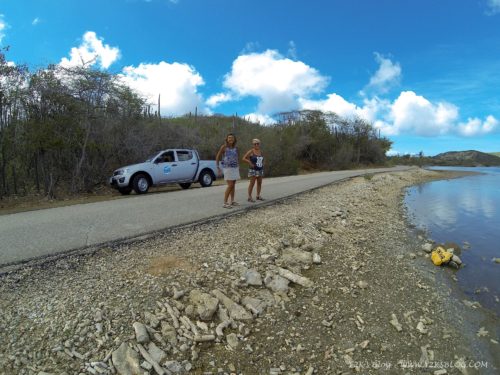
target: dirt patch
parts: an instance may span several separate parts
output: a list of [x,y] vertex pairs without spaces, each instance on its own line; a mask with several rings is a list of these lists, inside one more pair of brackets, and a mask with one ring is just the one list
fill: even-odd
[[149,267],[147,271],[150,274],[154,276],[159,276],[166,275],[170,273],[174,270],[180,270],[188,272],[196,272],[197,268],[184,258],[179,257],[171,255],[163,256],[152,259]]

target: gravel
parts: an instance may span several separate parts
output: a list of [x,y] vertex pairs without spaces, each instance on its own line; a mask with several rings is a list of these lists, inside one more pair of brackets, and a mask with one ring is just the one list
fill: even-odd
[[[448,286],[441,287],[430,259],[415,254],[428,252],[431,240],[413,236],[406,226],[401,200],[404,187],[430,179],[443,178],[444,173],[417,169],[406,172],[374,175],[371,179],[357,178],[318,189],[271,205],[198,226],[166,231],[153,238],[103,249],[93,254],[75,255],[36,267],[29,267],[1,276],[0,284],[0,374],[289,374],[378,374],[390,369],[396,373],[475,374],[497,372],[495,355],[477,351],[477,345],[488,342],[492,351],[498,348],[498,329],[473,327],[469,336],[464,317],[456,313]],[[463,302],[462,308],[470,310],[476,305]]]

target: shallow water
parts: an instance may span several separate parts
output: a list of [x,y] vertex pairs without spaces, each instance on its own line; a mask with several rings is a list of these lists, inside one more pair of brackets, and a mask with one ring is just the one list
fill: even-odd
[[[500,264],[494,263],[491,258],[500,258],[500,168],[484,167],[471,168],[461,167],[435,167],[441,169],[480,172],[481,174],[468,176],[456,179],[435,181],[411,187],[407,189],[405,200],[411,219],[418,229],[426,232],[429,238],[439,243],[456,242],[462,249],[460,257],[466,266],[456,272],[459,286],[470,299],[480,302],[484,306],[493,310],[500,316]],[[466,248],[470,243],[470,249]]]

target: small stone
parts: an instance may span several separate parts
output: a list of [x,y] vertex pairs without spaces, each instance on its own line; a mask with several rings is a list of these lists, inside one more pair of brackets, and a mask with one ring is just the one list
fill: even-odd
[[364,289],[368,288],[369,284],[365,281],[362,280],[358,281],[357,285],[360,289]]
[[181,363],[180,363],[177,361],[167,361],[164,363],[164,367],[172,373],[175,374],[183,373],[184,372],[184,368]]
[[456,255],[453,255],[451,260],[457,264],[460,265],[462,264],[462,260]]
[[257,286],[261,286],[262,284],[262,278],[259,272],[253,269],[250,269],[246,271],[244,275],[245,281],[248,285]]
[[117,350],[112,353],[112,357],[113,365],[117,371],[121,375],[133,375],[142,374],[139,363],[139,354],[128,346],[124,341]]
[[148,351],[151,357],[155,362],[160,363],[166,358],[167,354],[154,343],[150,342],[148,346]]
[[147,343],[151,340],[150,339],[146,326],[144,324],[137,322],[133,322],[133,327],[135,331],[136,337],[137,342],[142,344],[143,343]]
[[235,320],[250,320],[254,317],[246,309],[232,300],[219,290],[215,288],[212,293],[227,309],[230,317]]
[[417,324],[416,329],[422,334],[426,334],[428,331],[425,327],[424,323],[421,321]]
[[432,252],[433,244],[429,243],[425,243],[427,244],[422,245],[422,250],[426,252],[426,253],[430,253]]
[[313,253],[313,259],[312,257],[313,264],[317,264],[317,265],[322,263],[321,256],[319,254],[315,253]]
[[483,337],[488,335],[489,333],[489,331],[486,331],[484,327],[480,327],[479,331],[477,332],[477,336],[479,337]]
[[231,349],[237,349],[239,345],[239,340],[236,334],[234,333],[232,333],[228,335],[227,334],[226,339],[228,344]]
[[366,340],[362,342],[358,345],[363,349],[366,349],[367,345],[368,347],[369,341],[370,340]]
[[149,363],[150,362],[144,361],[141,363],[141,367],[146,370],[149,371],[154,367]]
[[402,327],[400,323],[399,323],[397,318],[395,314],[391,314],[392,318],[390,321],[391,324],[395,327],[398,332],[400,332],[402,331]]
[[189,297],[191,301],[196,307],[197,312],[201,320],[211,320],[213,315],[217,311],[218,303],[219,303],[218,299],[213,297],[206,293],[201,292],[200,290],[195,289],[190,292]]

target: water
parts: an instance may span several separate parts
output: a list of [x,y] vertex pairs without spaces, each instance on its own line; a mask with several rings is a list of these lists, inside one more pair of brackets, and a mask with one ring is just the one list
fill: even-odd
[[[426,232],[429,238],[439,243],[452,242],[456,243],[463,248],[460,257],[466,266],[457,271],[458,285],[470,300],[476,301],[500,315],[500,264],[494,263],[491,258],[500,258],[500,168],[484,167],[469,168],[463,167],[435,167],[439,169],[480,172],[481,174],[468,176],[456,179],[435,181],[411,187],[407,191],[405,202],[413,221],[417,228]],[[470,243],[470,249],[464,249],[464,243]]]

